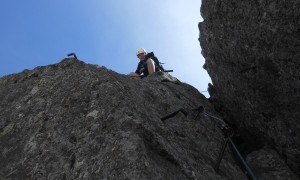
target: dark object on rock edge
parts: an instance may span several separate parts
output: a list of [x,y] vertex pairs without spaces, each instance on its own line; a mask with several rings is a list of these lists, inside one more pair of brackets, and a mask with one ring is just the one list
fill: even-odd
[[69,53],[68,55],[69,57],[72,56],[76,59],[78,59],[75,53]]

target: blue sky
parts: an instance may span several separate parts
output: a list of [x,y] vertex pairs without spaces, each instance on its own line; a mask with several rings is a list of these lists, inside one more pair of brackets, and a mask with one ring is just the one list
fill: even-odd
[[[211,81],[207,73],[202,67],[204,63],[204,59],[201,54],[201,48],[198,41],[199,34],[198,27],[198,22],[203,21],[200,12],[201,0],[154,0],[150,1],[144,0],[1,0],[0,5],[0,76],[21,72],[25,69],[32,69],[38,66],[43,66],[60,62],[69,52],[75,52],[79,59],[87,63],[100,65],[119,73],[126,74],[135,70],[138,62],[135,52],[141,47],[154,52],[161,62],[165,62],[164,69],[174,69],[173,75],[181,81],[192,85],[200,91],[207,91],[207,84]],[[202,93],[207,96],[206,92]]]

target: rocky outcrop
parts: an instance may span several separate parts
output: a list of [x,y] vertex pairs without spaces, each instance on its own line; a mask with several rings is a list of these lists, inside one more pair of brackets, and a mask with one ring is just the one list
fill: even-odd
[[[200,105],[204,106],[206,112],[215,116],[219,116],[204,96],[191,86],[181,82],[167,74],[158,72],[144,79],[131,79],[127,76],[118,74],[103,67],[87,64],[74,59],[65,59],[61,63],[24,71],[20,73],[2,77],[0,81],[0,179],[181,179],[247,179],[244,174],[232,157],[227,149],[221,163],[219,174],[213,170],[223,142],[223,135],[212,120],[201,113],[197,118],[197,113],[193,109]],[[162,121],[161,118],[181,108],[184,113],[180,112],[174,116]]]
[[[299,120],[300,116],[300,27],[300,3],[298,0],[284,1],[269,1],[265,0],[253,1],[238,1],[234,0],[226,1],[214,0],[216,1],[202,0],[201,14],[204,19],[203,23],[199,23],[200,35],[200,43],[203,50],[202,53],[205,58],[205,67],[212,79],[213,85],[210,89],[212,98],[218,111],[222,113],[225,118],[237,127],[243,133],[247,130],[246,134],[253,141],[252,146],[248,149],[248,153],[256,151],[262,150],[262,154],[266,154],[264,149],[261,148],[266,145],[277,152],[284,162],[296,173],[300,176],[300,124]],[[258,170],[261,164],[256,163]]]

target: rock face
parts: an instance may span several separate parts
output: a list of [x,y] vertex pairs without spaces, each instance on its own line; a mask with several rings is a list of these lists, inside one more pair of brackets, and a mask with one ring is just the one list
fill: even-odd
[[[42,67],[7,76],[0,79],[0,172],[0,179],[181,179],[247,179],[244,174],[227,150],[221,164],[219,174],[213,170],[223,142],[223,135],[212,120],[201,113],[197,118],[197,113],[193,109],[203,104],[206,113],[218,116],[207,99],[194,88],[179,81],[167,74],[158,72],[144,79],[133,79],[98,66],[86,64],[74,59],[66,59],[58,64]],[[162,121],[161,118],[179,109],[184,109],[188,115],[180,112],[173,117]]]
[[[203,50],[202,53],[206,60],[205,66],[212,80],[213,84],[211,88],[211,95],[217,109],[222,113],[224,117],[242,131],[247,130],[247,134],[251,136],[254,142],[252,148],[248,149],[249,153],[252,151],[261,149],[264,145],[267,145],[276,151],[287,165],[296,173],[300,176],[300,110],[300,0],[282,1],[269,1],[265,0],[253,1],[238,1],[234,0],[226,1],[214,0],[216,1],[202,0],[201,14],[204,19],[203,23],[199,23],[200,35],[200,43]],[[265,149],[261,151],[265,155]]]

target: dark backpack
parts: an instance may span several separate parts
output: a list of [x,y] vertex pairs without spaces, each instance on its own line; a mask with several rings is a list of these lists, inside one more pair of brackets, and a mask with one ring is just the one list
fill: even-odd
[[154,54],[155,53],[152,52],[148,53],[145,59],[151,58],[155,63],[155,71],[162,71],[166,72],[162,65],[164,63],[160,63],[158,59]]

